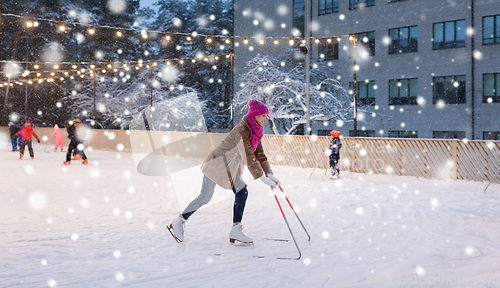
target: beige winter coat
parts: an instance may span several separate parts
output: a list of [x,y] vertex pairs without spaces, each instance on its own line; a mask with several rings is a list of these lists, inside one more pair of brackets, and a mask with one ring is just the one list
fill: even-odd
[[235,179],[240,178],[240,181],[244,183],[241,178],[243,171],[242,163],[245,163],[254,179],[258,179],[265,174],[273,174],[271,167],[264,152],[261,141],[258,145],[254,153],[252,149],[250,139],[250,126],[245,116],[242,121],[237,126],[232,129],[230,133],[221,144],[212,151],[201,166],[202,172],[210,179],[223,188],[230,189],[233,187]]

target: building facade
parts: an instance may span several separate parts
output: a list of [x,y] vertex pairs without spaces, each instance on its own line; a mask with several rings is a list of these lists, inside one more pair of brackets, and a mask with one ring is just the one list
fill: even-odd
[[[500,140],[500,0],[472,0],[468,1],[442,0],[234,0],[234,36],[270,39],[296,38],[304,37],[306,5],[310,4],[310,55],[312,64],[332,66],[341,85],[352,92],[355,66],[357,103],[371,104],[370,113],[361,113],[357,118],[357,136],[377,137],[442,138]],[[279,45],[242,44],[241,38],[235,42],[234,55],[235,90],[239,88],[238,81],[246,71],[245,62],[259,54],[278,55],[288,49],[286,41]],[[331,123],[311,122],[311,134],[323,135],[333,129],[340,130],[343,136],[353,135],[353,122],[346,122],[340,127],[332,120]],[[355,36],[356,55],[353,52],[353,41],[349,40],[349,36]],[[353,65],[354,57],[357,65]]]

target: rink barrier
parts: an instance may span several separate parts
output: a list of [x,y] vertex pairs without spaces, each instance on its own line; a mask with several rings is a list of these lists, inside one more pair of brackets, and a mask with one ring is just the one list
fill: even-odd
[[[373,138],[355,137],[343,137],[339,166],[342,171],[373,174],[384,174],[419,177],[433,179],[440,179],[484,181],[500,183],[500,151],[500,141],[433,139]],[[89,140],[85,144],[86,149],[127,152],[139,155],[152,153],[155,149],[163,155],[202,159],[228,135],[224,133],[209,133],[113,130],[94,130],[88,129]],[[262,142],[270,164],[308,168],[314,168],[331,139],[325,136],[300,136],[264,135]],[[56,138],[50,138],[53,128],[35,128],[35,132],[42,138],[47,135],[49,146],[53,146]],[[317,168],[325,169],[329,167],[328,157],[323,157]],[[66,133],[62,128],[65,135],[64,144],[66,148],[69,143]],[[7,127],[1,127],[0,131],[7,137]]]

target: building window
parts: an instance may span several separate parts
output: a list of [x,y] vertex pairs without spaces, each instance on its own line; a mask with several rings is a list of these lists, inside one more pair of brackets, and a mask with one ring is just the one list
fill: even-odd
[[[375,130],[357,130],[357,136],[355,137],[375,137]],[[354,137],[354,130],[350,130],[349,132],[349,136],[352,137]]]
[[490,74],[483,74],[483,103],[500,103],[500,73],[492,73]]
[[319,15],[323,15],[332,13],[340,11],[339,10],[339,0],[320,0],[318,1],[319,11]]
[[[364,80],[366,81],[358,81],[357,84],[356,88],[357,100],[358,104],[363,104],[367,105],[374,104],[375,102],[375,93],[376,87],[375,82],[374,80],[370,81],[368,80]],[[353,82],[349,82],[349,94],[353,96]]]
[[418,138],[418,134],[417,131],[389,131],[389,137],[392,138]]
[[483,132],[483,140],[500,140],[500,132],[485,132],[487,131]]
[[389,47],[389,54],[397,54],[413,52],[418,52],[418,26],[411,26],[410,27],[406,27],[391,29],[389,31],[389,36],[391,40],[391,43]]
[[[356,38],[356,49],[362,48],[366,50],[369,54],[371,56],[375,56],[375,38],[374,31],[369,32],[359,33],[358,33],[354,35]],[[350,49],[350,57],[352,57],[352,53],[353,49],[352,44],[354,43],[351,41],[349,41]],[[358,56],[359,55],[359,51],[357,51]]]
[[353,10],[356,9],[375,5],[375,0],[350,0],[349,3],[349,10]]
[[326,38],[321,38],[320,41],[318,48],[318,52],[320,59],[327,60],[338,60],[339,58],[339,42],[330,38],[324,39]]
[[456,20],[458,21],[453,21],[438,23],[434,23],[433,38],[433,49],[445,49],[450,48],[465,47],[465,40],[466,36],[465,27],[465,20]]
[[293,3],[293,28],[297,29],[301,34],[302,35],[304,35],[305,11],[305,0],[294,0]]
[[389,105],[417,105],[418,88],[418,78],[412,78],[410,79],[393,79],[389,80]]
[[433,77],[433,102],[435,105],[439,101],[444,101],[445,104],[459,104],[466,103],[466,92],[465,75],[460,75],[456,76],[451,76]]
[[401,2],[406,1],[408,0],[389,0],[389,3]]
[[500,15],[495,15],[493,16],[489,16],[483,17],[483,43],[484,45],[493,44],[499,44],[500,42]]
[[330,136],[331,134],[330,135],[331,130],[317,130],[317,136]]
[[466,138],[466,132],[464,131],[433,131],[433,138],[438,139],[462,139]]

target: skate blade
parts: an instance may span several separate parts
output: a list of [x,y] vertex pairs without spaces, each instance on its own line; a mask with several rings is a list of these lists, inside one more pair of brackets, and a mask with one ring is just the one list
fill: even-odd
[[182,243],[182,241],[176,237],[173,231],[173,228],[171,223],[168,227],[168,224],[166,227],[172,236],[178,243]]
[[239,240],[231,238],[230,237],[229,241],[232,245],[239,246],[252,246],[254,244],[253,241],[249,242],[243,242]]

